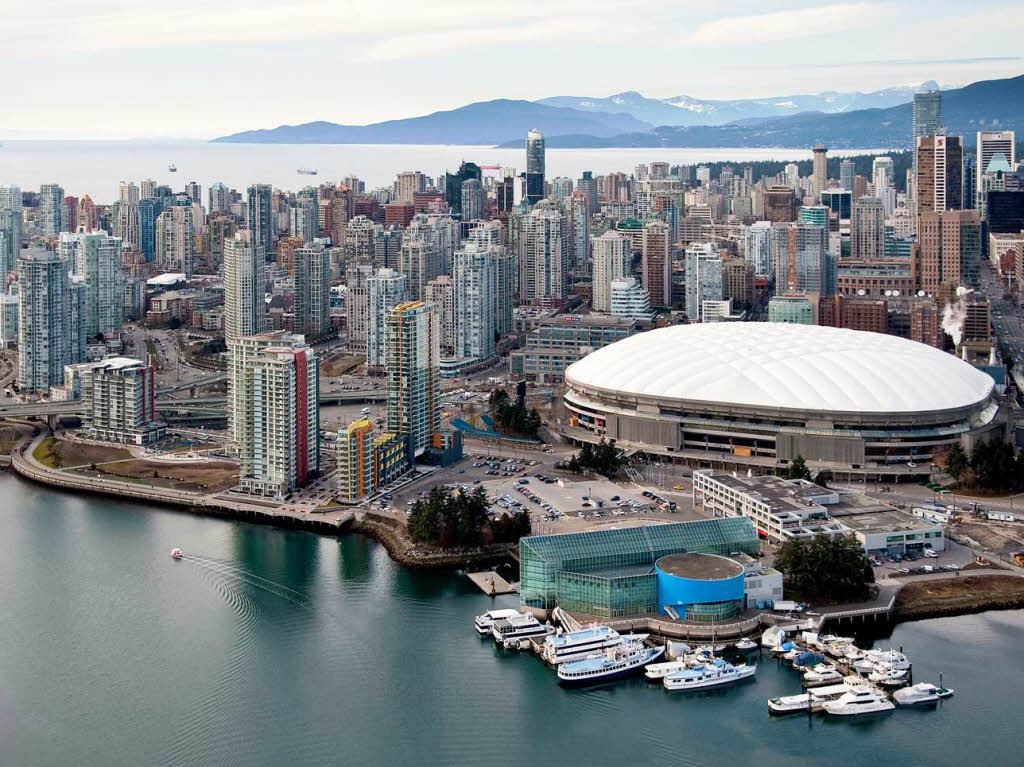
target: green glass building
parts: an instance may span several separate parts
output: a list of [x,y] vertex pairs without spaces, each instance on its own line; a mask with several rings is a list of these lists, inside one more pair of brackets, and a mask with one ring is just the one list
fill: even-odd
[[559,606],[566,610],[608,618],[658,613],[658,591],[654,563],[665,555],[691,552],[724,555],[740,552],[755,555],[759,547],[756,530],[749,519],[742,517],[697,520],[679,523],[525,538],[520,541],[520,593],[523,606],[547,611]]

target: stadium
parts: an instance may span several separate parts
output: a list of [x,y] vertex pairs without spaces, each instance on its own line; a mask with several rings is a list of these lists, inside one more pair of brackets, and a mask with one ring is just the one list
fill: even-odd
[[779,468],[802,455],[811,468],[891,478],[903,474],[926,474],[936,450],[960,440],[966,448],[1000,429],[999,400],[992,377],[941,350],[899,337],[831,327],[778,323],[705,323],[667,327],[632,336],[591,353],[565,370],[565,435],[577,442],[613,439],[627,451],[698,466]]

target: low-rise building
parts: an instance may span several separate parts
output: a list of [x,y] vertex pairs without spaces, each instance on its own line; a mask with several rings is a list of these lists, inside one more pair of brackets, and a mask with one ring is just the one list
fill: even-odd
[[134,358],[112,357],[97,362],[79,363],[66,366],[64,389],[69,399],[80,399],[85,405],[82,417],[85,435],[92,439],[123,444],[147,445],[162,439],[166,432],[166,424],[156,416],[154,368]]
[[535,328],[527,333],[523,349],[511,352],[510,371],[513,376],[540,381],[560,381],[567,367],[596,349],[601,348],[638,332],[638,322],[631,318],[591,315],[559,314],[541,320]]
[[360,419],[339,430],[336,443],[338,474],[338,497],[345,501],[354,502],[366,497],[378,489],[391,483],[409,470],[408,453],[405,437],[391,432],[375,435],[373,425],[369,420]]

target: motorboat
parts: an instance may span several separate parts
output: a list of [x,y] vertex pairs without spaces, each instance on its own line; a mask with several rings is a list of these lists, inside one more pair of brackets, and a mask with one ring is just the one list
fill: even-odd
[[769,699],[768,704],[769,712],[774,715],[784,715],[797,712],[808,711],[810,707],[811,697],[810,693],[806,693],[797,695],[778,697]]
[[511,618],[520,614],[519,610],[515,609],[495,609],[476,616],[474,623],[477,633],[483,636],[491,634],[494,623],[499,620],[503,620]]
[[174,559],[179,560],[183,558],[183,553],[181,549],[176,547],[170,551],[170,556]]
[[853,670],[862,675],[866,675],[883,665],[902,670],[911,668],[911,664],[907,658],[902,652],[895,650],[870,650],[865,652],[863,658],[853,663]]
[[548,624],[541,624],[532,613],[525,613],[494,621],[491,631],[495,641],[509,649],[517,647],[520,640],[546,636],[555,632],[555,628]]
[[565,685],[585,685],[628,676],[638,672],[646,666],[661,657],[665,647],[659,646],[651,648],[639,642],[623,642],[615,646],[581,659],[559,664],[557,671],[558,680]]
[[908,681],[909,675],[909,669],[897,669],[884,665],[877,668],[868,674],[868,679],[873,682],[886,686],[895,687],[903,686]]
[[668,675],[664,678],[663,683],[666,690],[673,691],[702,689],[729,684],[754,676],[756,672],[756,665],[739,664],[735,665],[721,660],[717,660],[698,668],[688,669]]
[[792,662],[794,670],[804,672],[820,666],[824,663],[824,656],[819,653],[808,651],[804,651],[795,657]]
[[950,697],[955,693],[953,689],[938,687],[930,683],[922,682],[896,691],[893,695],[894,701],[901,706],[926,705],[935,705],[939,699]]
[[876,690],[866,686],[858,686],[852,688],[835,700],[825,702],[822,706],[822,710],[829,715],[840,716],[852,716],[886,712],[893,710],[896,706]]
[[172,162],[168,165],[168,171],[172,173],[173,173],[177,172],[177,168],[175,164]]
[[795,661],[798,656],[803,652],[800,648],[794,646],[790,649],[782,653],[781,656],[784,660],[791,661]]
[[679,659],[650,664],[645,669],[645,675],[648,680],[660,680],[672,674],[688,669],[702,667],[708,663],[709,659],[705,656],[694,654],[690,654]]
[[735,644],[735,649],[744,652],[752,651],[758,649],[758,644],[751,639],[744,637]]
[[696,653],[712,656],[719,652],[723,651],[727,648],[726,644],[713,644],[705,644],[701,645],[696,648]]
[[803,685],[806,687],[814,687],[837,683],[843,680],[843,676],[833,664],[821,664],[803,674]]
[[853,661],[861,660],[864,656],[865,652],[857,647],[853,644],[848,644],[844,650],[844,656],[846,660]]
[[823,705],[827,702],[836,700],[851,689],[852,685],[845,682],[837,684],[814,688],[809,688],[806,693],[810,695],[809,707],[811,712],[818,712],[822,710]]
[[546,662],[555,665],[569,661],[581,659],[606,648],[617,645],[623,641],[622,637],[614,630],[604,625],[595,624],[580,630],[554,634],[546,637],[542,646],[541,655]]

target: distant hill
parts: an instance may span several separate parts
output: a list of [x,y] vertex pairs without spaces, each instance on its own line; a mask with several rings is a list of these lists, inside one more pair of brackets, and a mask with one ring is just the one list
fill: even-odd
[[457,109],[437,112],[424,116],[357,126],[320,121],[291,126],[284,125],[271,129],[247,131],[213,139],[220,143],[283,143],[306,144],[336,143],[399,144],[472,144],[495,145],[524,135],[533,127],[549,135],[581,134],[597,137],[608,137],[624,133],[651,130],[652,124],[623,113],[587,112],[526,101],[501,99],[474,103]]
[[807,112],[838,113],[871,108],[885,108],[911,101],[915,92],[938,89],[938,83],[928,82],[916,87],[899,87],[867,93],[853,92],[827,92],[811,95],[788,95],[755,99],[717,100],[700,99],[685,95],[664,99],[651,99],[633,90],[604,98],[563,96],[540,99],[538,103],[592,112],[627,113],[641,120],[661,126],[721,125],[745,119],[789,116]]
[[[662,126],[649,131],[632,131],[611,137],[575,134],[562,136],[552,135],[547,138],[547,147],[808,147],[819,140],[834,148],[909,148],[913,107],[906,103],[882,109],[865,109],[836,114],[813,112],[786,117],[748,119],[721,126]],[[1024,129],[1024,75],[1018,77],[980,82],[943,92],[943,123],[950,135],[968,136],[981,129]],[[508,147],[520,146],[524,143],[520,140],[503,144]]]

